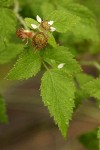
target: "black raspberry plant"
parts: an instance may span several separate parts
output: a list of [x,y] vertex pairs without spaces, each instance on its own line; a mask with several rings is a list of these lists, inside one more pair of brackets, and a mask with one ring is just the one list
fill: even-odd
[[[94,97],[100,106],[100,60],[94,59],[90,62],[86,61],[85,62],[77,58],[81,55],[87,54],[86,49],[88,52],[88,54],[92,55],[90,51],[86,48],[82,44],[82,51],[84,48],[84,52],[79,52],[75,43],[78,42],[80,47],[80,41],[91,41],[92,45],[91,44],[92,49],[91,51],[97,53],[97,51],[95,51],[96,43],[99,43],[100,39],[98,32],[94,15],[90,10],[80,4],[71,2],[66,0],[62,0],[59,5],[59,0],[55,0],[50,3],[45,0],[43,1],[41,0],[41,4],[38,5],[38,1],[33,3],[34,0],[26,1],[15,1],[14,5],[12,5],[12,1],[9,0],[5,1],[0,1],[0,11],[1,15],[0,20],[0,63],[3,64],[8,62],[17,57],[19,58],[12,69],[11,69],[6,78],[12,80],[26,80],[36,75],[44,66],[45,72],[42,77],[40,89],[43,102],[45,106],[47,106],[51,116],[53,117],[55,122],[58,126],[63,136],[66,137],[66,132],[68,129],[71,118],[74,111],[77,106],[77,100],[78,102],[78,107],[82,100],[86,99],[90,100],[90,97]],[[82,64],[89,65],[94,67],[98,73],[97,79],[83,71],[81,66]],[[24,6],[26,11],[26,5],[28,8],[28,16],[36,17],[36,20],[32,18],[23,18],[19,13],[20,7],[19,3],[21,3],[22,10]],[[16,34],[22,41],[15,42]],[[21,12],[23,16],[27,16],[23,10]],[[11,35],[15,35],[14,40],[10,40],[14,37]],[[16,27],[20,26],[16,32]],[[0,97],[0,102],[4,98]],[[43,19],[38,15],[42,16]],[[4,104],[3,107],[4,110]]]

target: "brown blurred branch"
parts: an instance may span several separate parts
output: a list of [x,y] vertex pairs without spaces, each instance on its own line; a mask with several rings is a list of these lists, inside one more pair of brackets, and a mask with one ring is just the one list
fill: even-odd
[[94,61],[81,61],[80,64],[83,65],[90,66],[94,66],[96,69],[100,71],[100,64],[98,62]]

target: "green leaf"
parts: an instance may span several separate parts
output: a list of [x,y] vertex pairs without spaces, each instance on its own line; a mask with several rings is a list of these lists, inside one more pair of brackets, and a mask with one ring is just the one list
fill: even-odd
[[19,54],[21,53],[24,47],[22,44],[18,44],[10,43],[12,44],[8,43],[5,43],[4,45],[3,43],[2,50],[0,53],[0,64],[2,64],[6,63],[10,61],[14,58]]
[[3,98],[0,96],[0,122],[5,123],[7,123],[8,119],[6,113],[6,105]]
[[98,99],[100,104],[100,78],[96,78],[98,79],[93,79],[93,80],[87,83],[83,86],[83,88],[88,94],[89,92],[89,95]]
[[77,3],[68,3],[67,7],[67,11],[68,10],[72,13],[78,16],[78,18],[79,16],[81,20],[80,21],[84,23],[85,21],[87,24],[91,24],[89,25],[94,24],[92,25],[96,24],[95,15],[90,11],[92,10],[90,10],[86,7]]
[[79,17],[76,16],[66,11],[62,10],[56,10],[54,11],[45,19],[54,21],[53,27],[57,28],[56,29],[56,31],[64,33],[65,32],[72,30],[72,26],[73,28],[77,23],[79,21]]
[[54,12],[55,8],[53,4],[49,2],[43,2],[41,6],[42,13],[44,17],[48,16],[48,14],[50,14],[53,10]]
[[57,6],[67,7],[68,3],[74,3],[72,2],[76,0],[61,0],[63,1],[59,0],[54,0],[56,1],[53,1],[55,5],[56,3],[56,7]]
[[15,33],[16,29],[16,18],[12,10],[10,10],[6,8],[0,8],[0,40],[2,37],[5,42],[5,39],[9,37],[13,34]]
[[[100,9],[99,4],[100,6],[100,1],[98,0],[93,0],[89,1],[91,0],[87,0],[85,1],[81,1],[81,4],[84,5],[94,12],[96,14],[97,18],[97,20],[100,14]],[[77,1],[80,2],[80,0]],[[98,21],[99,21],[99,20],[98,19]]]
[[33,75],[35,76],[39,71],[41,67],[41,62],[40,53],[38,52],[35,53],[33,49],[27,49],[26,51],[22,53],[22,54],[15,65],[14,66],[10,72],[7,77],[9,79],[20,79],[18,80],[23,79],[27,79],[33,76]]
[[13,0],[0,0],[0,7],[9,7],[13,2]]
[[89,98],[89,94],[83,89],[83,86],[88,82],[92,81],[93,79],[93,77],[87,74],[83,73],[78,73],[80,74],[76,74],[75,79],[75,81],[77,89],[75,95],[75,105],[77,109],[79,105],[82,101],[83,100],[87,98]]
[[53,35],[51,34],[49,34],[48,42],[52,47],[56,48],[57,46],[57,44]]
[[72,31],[72,34],[73,32],[75,36],[79,38],[90,39],[94,41],[98,41],[99,39],[98,31],[97,28],[96,19],[93,13],[87,8],[86,7],[79,4],[73,3],[71,4],[70,2],[67,6],[67,10],[74,15],[77,15],[75,16],[79,17],[79,21],[74,27]]
[[66,131],[68,127],[70,119],[71,119],[73,111],[74,103],[74,97],[75,87],[72,79],[71,76],[67,76],[62,70],[48,70],[44,75],[42,79],[41,90],[41,95],[43,99],[45,106],[47,106],[51,115],[52,116],[53,116],[55,121],[58,125],[59,129],[60,129],[63,136],[65,137],[66,135]]
[[63,68],[62,69],[68,73],[74,74],[75,73],[79,73],[81,70],[80,66],[76,60],[75,60],[73,55],[72,55],[67,47],[59,46],[55,47],[57,48],[48,48],[44,51],[44,55],[43,56],[45,61],[50,64],[53,68],[57,68],[59,64],[63,63],[65,64]]
[[82,73],[80,73],[76,75],[76,79],[78,83],[80,88],[82,89],[83,86],[88,82],[92,81],[93,80],[93,76],[92,76],[88,74]]
[[26,24],[29,28],[33,29],[31,25],[32,24],[34,24],[38,26],[39,24],[37,21],[31,18],[25,18],[24,20]]
[[[41,16],[42,12],[41,12],[41,6],[44,1],[41,1],[41,0],[34,0],[34,1],[33,0],[29,0],[30,1],[26,0],[26,3],[25,0],[23,0],[24,1],[24,6],[26,4],[25,11],[27,6],[29,6],[29,9],[26,9],[29,10],[32,15],[33,16],[36,17],[36,15],[38,15]],[[21,0],[22,1],[22,0]],[[30,16],[30,15],[29,15]]]
[[86,149],[87,147],[87,150],[98,150],[98,145],[99,145],[97,137],[97,129],[96,129],[92,131],[84,134],[79,137],[79,141],[83,144]]

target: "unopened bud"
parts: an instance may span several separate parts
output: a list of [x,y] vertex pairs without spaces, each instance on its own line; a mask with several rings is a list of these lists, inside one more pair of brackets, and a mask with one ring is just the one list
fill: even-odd
[[38,49],[42,49],[43,48],[47,45],[48,39],[47,35],[46,35],[42,32],[37,32],[33,37],[32,42],[34,46]]

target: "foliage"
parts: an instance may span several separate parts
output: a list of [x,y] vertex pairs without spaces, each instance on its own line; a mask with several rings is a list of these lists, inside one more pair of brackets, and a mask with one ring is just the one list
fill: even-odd
[[98,135],[97,135],[99,142],[99,150],[100,148],[100,126],[98,130]]
[[17,62],[14,66],[13,68],[10,72],[7,77],[9,79],[20,79],[18,80],[23,79],[27,79],[33,76],[33,75],[35,76],[38,72],[40,70],[41,66],[40,56],[39,53],[34,54],[32,49],[27,50],[26,48],[26,51],[23,52]]
[[89,81],[93,80],[93,77],[90,75],[88,75],[84,73],[80,73],[76,75],[75,80],[75,81],[77,88],[75,95],[75,102],[76,108],[80,105],[83,100],[89,98],[90,95],[89,95],[85,89],[83,89],[83,86],[87,84],[85,83],[91,82]]
[[73,74],[81,72],[81,70],[80,66],[76,60],[75,60],[73,55],[70,53],[70,49],[69,49],[66,47],[60,46],[55,47],[57,48],[51,48],[51,47],[47,49],[45,49],[43,56],[44,60],[54,68],[58,68],[57,67],[60,63],[64,63],[65,64],[63,68],[62,69],[68,73]]
[[[45,106],[47,106],[51,116],[53,116],[55,122],[58,126],[63,136],[66,137],[69,124],[72,117],[73,110],[75,110],[84,98],[88,98],[92,96],[100,101],[100,77],[96,79],[91,76],[87,74],[82,70],[81,63],[81,55],[88,53],[91,55],[93,53],[98,54],[99,50],[97,49],[98,47],[100,38],[98,32],[98,28],[95,15],[87,8],[81,4],[77,3],[73,0],[62,0],[62,2],[59,0],[52,1],[48,0],[40,1],[42,0],[29,0],[15,1],[15,4],[12,0],[2,1],[0,0],[0,10],[1,14],[0,21],[0,63],[2,64],[6,63],[10,61],[18,56],[19,57],[13,68],[11,69],[6,78],[16,80],[22,80],[27,79],[36,75],[41,69],[42,64],[45,67],[46,71],[43,76],[41,82],[41,95]],[[99,61],[96,61],[94,66],[100,71]],[[16,39],[16,35],[21,39],[21,40]],[[22,41],[28,41],[26,45]],[[79,47],[81,47],[83,51],[80,51]],[[37,15],[41,15],[40,19]],[[53,33],[51,29],[56,31]],[[36,21],[36,15],[38,19]],[[5,106],[1,104],[0,106]],[[21,9],[18,8],[21,7]]]
[[12,0],[0,0],[0,6],[3,7],[7,7],[11,6],[12,2]]
[[70,120],[72,116],[74,104],[74,98],[75,86],[73,82],[72,77],[65,75],[67,74],[60,70],[55,69],[57,70],[48,70],[44,75],[42,79],[41,89],[41,93],[43,100],[44,104],[47,106],[48,106],[49,111],[52,117],[53,115],[55,121],[58,125],[64,137],[66,136],[66,130],[68,126]]
[[83,88],[88,94],[89,92],[89,95],[98,99],[99,105],[100,103],[100,78],[96,78],[98,79],[93,79],[93,80],[87,83],[83,86]]
[[79,137],[79,141],[88,149],[86,150],[95,150],[93,149],[98,150],[98,147],[99,143],[97,137],[97,129],[96,129],[88,133],[86,133],[84,134]]

